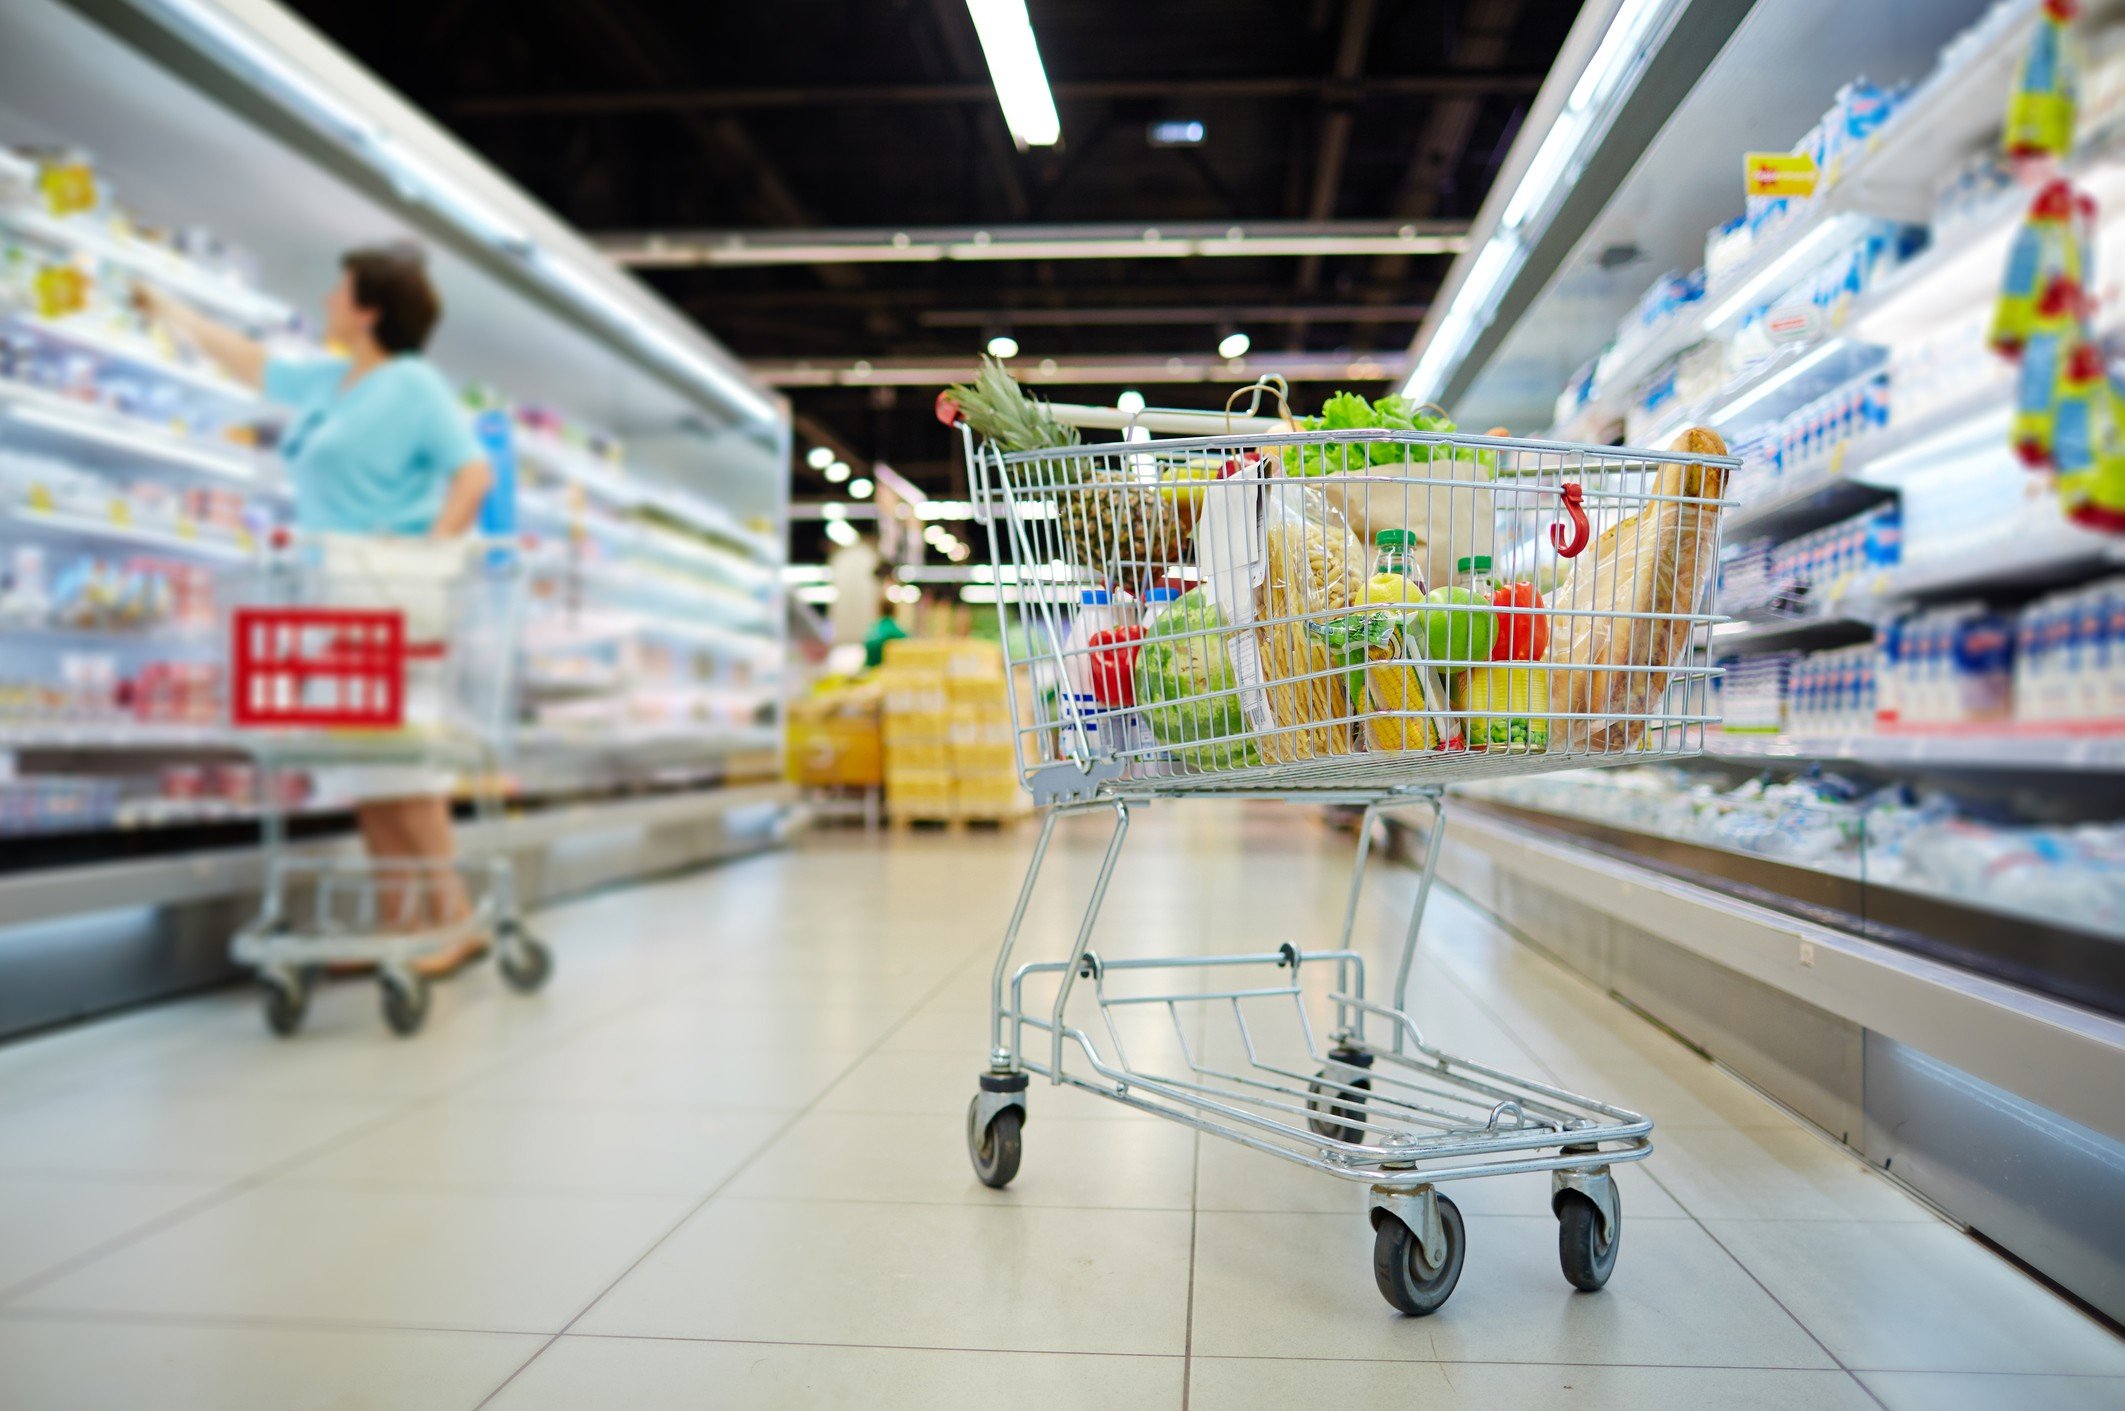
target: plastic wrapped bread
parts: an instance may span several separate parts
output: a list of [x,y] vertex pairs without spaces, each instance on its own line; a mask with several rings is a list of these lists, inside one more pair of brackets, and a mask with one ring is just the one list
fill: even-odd
[[[1648,491],[1659,498],[1608,530],[1576,560],[1550,602],[1557,623],[1548,659],[1556,666],[1551,692],[1553,708],[1576,717],[1561,722],[1566,747],[1576,752],[1617,752],[1634,747],[1667,686],[1672,668],[1687,655],[1694,626],[1688,619],[1702,597],[1715,562],[1717,517],[1727,475],[1725,468],[1684,460],[1662,464]],[[1727,447],[1715,432],[1691,427],[1670,448],[1681,456],[1725,456]]]

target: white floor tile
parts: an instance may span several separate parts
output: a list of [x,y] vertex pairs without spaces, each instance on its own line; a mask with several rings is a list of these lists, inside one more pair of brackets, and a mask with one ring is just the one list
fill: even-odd
[[62,1172],[193,1177],[230,1177],[248,1175],[373,1122],[392,1109],[378,1100],[318,1096],[294,1097],[159,1091],[121,1084],[0,1113],[0,1172]]
[[495,1411],[567,1411],[600,1405],[629,1407],[633,1411],[690,1411],[711,1405],[721,1411],[786,1411],[790,1408],[860,1406],[869,1411],[934,1411],[938,1408],[1009,1407],[1019,1411],[1116,1411],[1181,1406],[1182,1360],[1177,1357],[1114,1356],[748,1343],[668,1341],[566,1336],[543,1353],[492,1402]]
[[66,1320],[0,1315],[0,1359],[6,1404],[45,1411],[227,1411],[233,1408],[269,1408],[279,1411],[456,1411],[474,1406],[541,1345],[542,1338],[522,1335]]
[[[836,1112],[964,1115],[987,1063],[980,1051],[957,1055],[949,1053],[878,1051],[865,1058],[819,1099],[819,1111]],[[1147,1121],[1158,1120],[1100,1096],[1033,1075],[1028,1093],[1029,1130],[1046,1115],[1095,1119]]]
[[632,1108],[516,1106],[447,1100],[421,1107],[287,1170],[285,1180],[295,1183],[348,1183],[376,1187],[495,1189],[554,1192],[706,1194],[767,1142],[785,1119],[772,1114],[676,1109],[665,1113]]
[[824,1049],[800,1044],[781,1049],[743,1048],[712,1055],[642,1040],[620,1027],[604,1028],[579,1039],[506,1064],[497,1071],[455,1089],[452,1096],[465,1102],[790,1113],[817,1099],[862,1056],[862,1049]]
[[1627,1219],[1618,1265],[1607,1288],[1595,1294],[1576,1293],[1564,1280],[1558,1265],[1556,1222],[1549,1216],[1467,1216],[1468,1254],[1457,1289],[1441,1311],[1423,1320],[1402,1317],[1382,1300],[1371,1273],[1372,1232],[1362,1215],[1262,1215],[1203,1212],[1198,1218],[1193,1348],[1200,1355],[1810,1368],[1834,1366],[1823,1350],[1691,1221]]
[[2028,1277],[1947,1224],[1709,1221],[1705,1225],[1787,1308],[1854,1370],[2075,1373],[2125,1377],[2125,1343]]
[[1303,1405],[1420,1407],[1427,1411],[1498,1411],[1558,1407],[1587,1411],[1872,1411],[1875,1403],[1849,1374],[1842,1371],[1636,1367],[1585,1365],[1509,1365],[1502,1363],[1347,1362],[1198,1357],[1192,1363],[1190,1411],[1273,1411]]
[[130,1232],[139,1230],[218,1189],[220,1182],[196,1180],[129,1180],[0,1176],[0,1299],[29,1280]]
[[1861,1372],[1858,1377],[1888,1411],[2030,1411],[2115,1411],[2125,1404],[2125,1379],[2112,1377],[1910,1372]]
[[1045,1115],[1023,1128],[1024,1163],[1018,1178],[1003,1190],[992,1190],[975,1179],[966,1148],[965,1118],[933,1114],[868,1114],[821,1111],[807,1115],[727,1189],[730,1197],[997,1205],[1189,1209],[1194,1176],[1195,1134],[1175,1123],[1109,1121]]
[[1702,1219],[1847,1220],[1897,1220],[1934,1224],[1938,1217],[1887,1178],[1872,1170],[1855,1154],[1791,1123],[1785,1128],[1754,1127],[1735,1129],[1677,1126],[1655,1133],[1654,1173],[1689,1214]]
[[267,1320],[295,1319],[482,1331],[554,1332],[685,1214],[685,1198],[544,1196],[490,1190],[467,1194],[321,1188],[274,1184],[242,1194],[39,1286],[18,1302],[34,1309]]
[[720,1200],[698,1213],[593,1308],[572,1330],[587,1333],[996,1350],[1175,1354],[1184,1348],[1190,1217],[1186,1212]]

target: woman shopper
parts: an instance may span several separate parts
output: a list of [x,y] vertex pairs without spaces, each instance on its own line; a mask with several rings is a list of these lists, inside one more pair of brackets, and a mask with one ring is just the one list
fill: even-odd
[[[445,379],[421,354],[442,312],[418,247],[396,244],[352,250],[342,257],[340,277],[323,301],[324,337],[337,356],[294,360],[270,355],[263,345],[156,289],[141,286],[137,301],[145,312],[197,346],[230,374],[295,413],[281,444],[296,498],[296,529],[325,540],[329,572],[336,559],[360,563],[364,544],[455,540],[473,528],[493,474]],[[344,771],[344,792],[353,795],[365,849],[382,868],[382,899],[394,925],[457,926],[471,915],[470,897],[455,864],[446,777],[427,770],[386,767]],[[475,936],[423,958],[413,968],[431,978],[453,973],[486,952],[489,940]]]

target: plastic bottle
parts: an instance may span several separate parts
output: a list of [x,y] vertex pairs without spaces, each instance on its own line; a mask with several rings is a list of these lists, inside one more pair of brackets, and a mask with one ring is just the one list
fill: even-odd
[[2072,148],[2079,86],[2079,55],[2070,27],[2079,10],[2078,0],[2045,0],[2037,25],[2017,71],[2003,134],[2006,151],[2015,158],[2064,157]]
[[[1403,627],[1419,619],[1412,613],[1394,614],[1392,633],[1381,636],[1366,652],[1371,662],[1366,671],[1368,748],[1382,751],[1429,750],[1439,742],[1434,719],[1393,714],[1405,711],[1442,711],[1447,699],[1430,667],[1407,664],[1422,652],[1412,651]],[[1374,571],[1362,588],[1362,601],[1370,607],[1422,603],[1426,589],[1421,567],[1409,554],[1411,535],[1405,529],[1381,530],[1375,538],[1378,551]]]

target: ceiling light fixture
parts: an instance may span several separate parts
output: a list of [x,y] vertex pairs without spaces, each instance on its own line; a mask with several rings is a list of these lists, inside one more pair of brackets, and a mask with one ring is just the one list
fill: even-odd
[[830,483],[839,484],[848,480],[851,475],[851,468],[843,461],[836,459],[829,462],[823,470],[823,476]]
[[852,524],[843,519],[829,519],[825,525],[825,532],[832,541],[844,547],[851,546],[858,542],[859,534]]
[[868,478],[859,477],[851,481],[848,486],[849,494],[856,499],[867,499],[871,497],[875,488],[874,483]]
[[1145,399],[1141,392],[1132,389],[1121,392],[1116,400],[1116,409],[1127,415],[1135,415],[1142,412],[1146,405]]
[[813,447],[807,455],[807,465],[816,470],[823,470],[837,458],[832,449],[823,445]]
[[1006,360],[1016,357],[1020,350],[1020,344],[1008,334],[999,334],[989,339],[986,345],[987,352],[996,358]]
[[1489,238],[1471,259],[1464,253],[1467,273],[1451,290],[1451,300],[1420,330],[1417,361],[1402,394],[1421,403],[1438,400],[1482,329],[1490,324],[1498,300],[1541,236],[1559,194],[1570,188],[1591,152],[1607,132],[1639,72],[1648,64],[1670,20],[1680,10],[1680,0],[1619,0],[1610,11],[1598,45],[1503,200]]
[[1235,331],[1222,338],[1217,347],[1219,356],[1228,360],[1242,358],[1251,348],[1251,338],[1244,331]]
[[1061,139],[1060,122],[1036,41],[1025,0],[967,0],[969,9],[1007,125],[1018,147],[1053,146]]
[[1154,121],[1147,129],[1147,141],[1150,146],[1163,148],[1200,146],[1206,140],[1207,130],[1204,122],[1193,119]]

